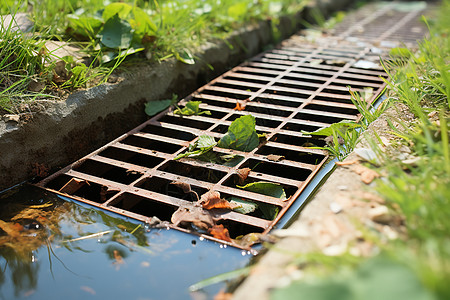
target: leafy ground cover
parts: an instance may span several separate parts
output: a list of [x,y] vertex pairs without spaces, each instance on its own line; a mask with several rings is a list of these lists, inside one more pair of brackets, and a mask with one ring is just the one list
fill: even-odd
[[[14,28],[15,23],[4,22],[5,18],[1,18],[2,32],[0,59],[0,108],[2,113],[16,113],[23,110],[27,103],[50,96],[60,96],[75,89],[101,83],[128,57],[136,58],[147,61],[162,61],[172,57],[187,64],[194,64],[196,60],[194,53],[199,46],[209,40],[225,38],[232,32],[244,26],[268,19],[272,21],[275,36],[279,16],[292,14],[301,10],[306,1],[285,0],[273,1],[265,0],[253,1],[249,0],[209,1],[188,0],[178,1],[123,1],[91,0],[23,1],[1,0],[0,15],[15,15],[25,12],[34,25],[30,32],[21,32]],[[59,57],[48,46],[48,41],[65,41],[78,48],[76,56],[70,55]]]
[[[333,257],[318,253],[299,255],[300,269],[310,271],[304,280],[292,282],[288,287],[275,289],[271,294],[271,299],[297,299],[298,294],[310,299],[449,299],[450,289],[447,282],[450,274],[450,246],[448,217],[450,213],[450,154],[449,140],[450,104],[449,100],[450,90],[449,72],[450,50],[449,29],[450,0],[442,1],[438,19],[430,21],[430,37],[420,43],[419,51],[414,53],[406,49],[394,49],[390,60],[384,61],[385,68],[390,73],[388,104],[394,108],[405,103],[414,116],[410,122],[403,121],[399,118],[388,120],[392,137],[388,142],[376,135],[368,141],[371,145],[363,156],[371,162],[366,165],[380,174],[384,177],[374,180],[375,185],[369,189],[380,196],[393,214],[397,216],[406,229],[405,236],[386,243],[381,243],[376,235],[371,235],[372,241],[379,247],[380,253],[372,258],[355,257],[349,253]],[[331,132],[335,143],[338,138],[349,139],[340,131]],[[392,151],[381,150],[391,147]]]

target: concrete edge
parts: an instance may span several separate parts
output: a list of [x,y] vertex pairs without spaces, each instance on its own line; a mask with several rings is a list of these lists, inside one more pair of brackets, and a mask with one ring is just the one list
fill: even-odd
[[[246,28],[233,34],[227,41],[215,41],[206,45],[199,55],[201,62],[190,66],[174,60],[169,60],[159,64],[148,64],[127,70],[123,79],[116,83],[108,83],[86,90],[79,91],[72,94],[64,101],[49,100],[43,103],[41,111],[25,122],[3,118],[0,123],[0,190],[37,176],[41,177],[82,157],[145,121],[147,117],[144,113],[144,105],[147,101],[170,98],[173,93],[183,97],[191,93],[214,78],[249,58],[257,54],[274,41],[270,21],[262,21],[258,26]],[[279,31],[283,39],[295,33],[301,27],[300,20],[313,21],[310,17],[311,10],[320,10],[325,16],[354,2],[354,0],[319,0],[311,3],[301,12],[293,16],[281,17]],[[214,70],[210,70],[205,62],[213,66]]]

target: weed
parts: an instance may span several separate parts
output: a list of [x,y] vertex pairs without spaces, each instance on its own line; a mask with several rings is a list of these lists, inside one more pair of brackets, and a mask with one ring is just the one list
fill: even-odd
[[[411,159],[403,160],[378,150],[375,141],[369,141],[372,150],[383,157],[382,172],[388,175],[383,179],[376,182],[376,191],[385,199],[387,204],[403,215],[408,237],[388,244],[378,243],[380,249],[393,260],[409,267],[409,271],[402,271],[404,275],[395,280],[396,285],[420,287],[421,291],[411,295],[409,299],[448,299],[450,295],[448,280],[450,273],[450,239],[448,234],[450,227],[448,220],[450,213],[450,145],[449,118],[450,114],[449,97],[449,53],[450,42],[448,22],[450,11],[450,1],[445,0],[440,9],[441,16],[430,29],[431,37],[420,43],[418,52],[414,53],[404,48],[391,51],[396,56],[382,62],[386,71],[392,75],[386,82],[393,94],[390,100],[393,107],[398,103],[404,103],[417,118],[411,124],[396,120],[397,126],[393,126],[393,120],[387,120],[397,140],[394,144],[409,146]],[[334,293],[338,287],[342,294],[349,292],[355,297],[356,289],[349,283],[361,278],[357,276],[345,283],[327,276],[318,287],[316,284],[313,294],[311,287],[303,283],[293,285],[272,295],[274,299],[306,293],[313,299],[318,299],[328,290]],[[364,129],[372,118],[376,118],[379,113],[366,105],[364,97],[350,91],[354,103],[366,121],[360,124]],[[334,273],[340,266],[341,258],[329,258],[318,264],[328,266]],[[377,263],[366,270],[365,276],[371,276],[380,269]],[[342,134],[333,130],[332,138],[335,143]],[[365,293],[363,297],[383,298],[373,290],[373,295]],[[386,296],[395,298],[395,288]],[[417,276],[418,280],[413,285],[413,276]],[[358,289],[365,284],[360,281]],[[385,265],[389,268],[394,264],[390,263]],[[338,148],[334,147],[334,152],[338,152]],[[378,286],[387,286],[380,282]],[[408,297],[402,293],[400,297]],[[385,275],[391,272],[383,271]]]
[[0,42],[0,108],[14,114],[19,111],[18,105],[22,102],[26,103],[38,96],[38,93],[26,91],[32,80],[41,80],[47,75],[44,63],[49,61],[49,57],[44,48],[44,41],[25,34],[16,28],[14,28],[14,21],[7,24],[4,23],[4,18],[0,18],[0,31],[2,35]]

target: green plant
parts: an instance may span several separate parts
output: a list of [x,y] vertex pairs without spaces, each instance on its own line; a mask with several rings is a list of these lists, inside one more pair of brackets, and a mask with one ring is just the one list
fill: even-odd
[[46,52],[44,46],[44,41],[33,36],[29,36],[14,28],[15,23],[4,24],[4,18],[0,18],[0,30],[2,37],[0,40],[0,90],[1,108],[11,113],[19,112],[18,104],[22,103],[26,104],[42,94],[28,91],[28,87],[32,81],[43,81],[48,74],[48,70],[44,64],[49,61],[49,56]]
[[323,147],[310,147],[316,149],[320,149],[329,151],[332,155],[342,161],[354,148],[358,140],[359,134],[360,133],[356,130],[361,127],[361,125],[349,120],[344,120],[337,123],[332,124],[328,127],[322,128],[313,132],[302,131],[303,134],[321,136],[325,137],[327,145]]

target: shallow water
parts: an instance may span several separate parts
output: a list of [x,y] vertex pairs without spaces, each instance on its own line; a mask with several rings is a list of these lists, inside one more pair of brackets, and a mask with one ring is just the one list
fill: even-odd
[[[54,195],[31,186],[22,186],[0,195],[0,299],[143,299],[190,299],[189,286],[209,277],[241,268],[247,265],[251,256],[239,249],[223,246],[217,243],[175,230],[147,228],[140,222],[107,212]],[[208,287],[196,294],[196,299],[212,299],[219,290],[225,287],[227,283],[220,283]]]

